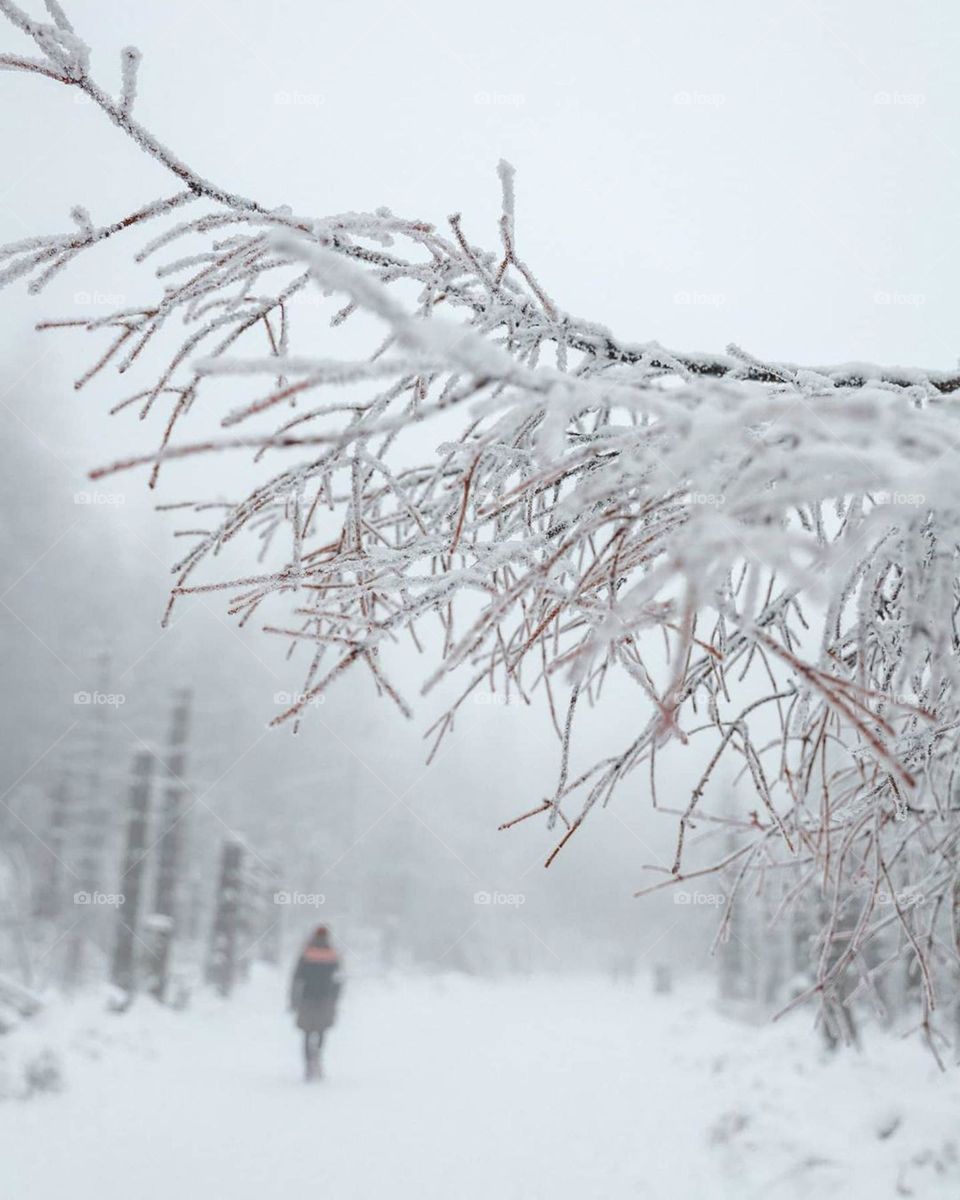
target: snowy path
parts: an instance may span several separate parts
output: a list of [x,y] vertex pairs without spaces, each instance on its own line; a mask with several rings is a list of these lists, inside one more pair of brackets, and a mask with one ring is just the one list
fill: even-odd
[[[71,1040],[89,1053],[71,1055],[69,1088],[64,1094],[0,1106],[0,1197],[9,1200],[268,1200],[305,1195],[334,1200],[692,1200],[813,1195],[891,1197],[899,1149],[876,1133],[898,1095],[862,1064],[774,1071],[753,1031],[719,1019],[691,991],[663,998],[591,981],[488,984],[458,980],[355,984],[329,1047],[327,1081],[306,1087],[300,1080],[295,1033],[279,1012],[278,981],[265,977],[228,1005],[173,1015],[146,1005],[123,1017],[69,1014]],[[858,1135],[871,1177],[851,1176]],[[960,1195],[955,1174],[949,1191],[919,1190],[922,1196]],[[927,1086],[928,1065],[917,1059],[917,1086]]]

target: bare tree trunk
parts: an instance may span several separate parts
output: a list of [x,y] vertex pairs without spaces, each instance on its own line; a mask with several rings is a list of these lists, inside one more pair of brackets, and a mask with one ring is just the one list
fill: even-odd
[[244,846],[237,839],[228,839],[223,845],[215,915],[206,975],[207,982],[215,986],[222,996],[230,995],[237,981],[239,950],[240,912],[243,884]]
[[167,780],[160,812],[160,838],[158,850],[155,899],[151,923],[154,954],[153,974],[150,990],[157,999],[164,1000],[169,984],[170,960],[177,929],[183,833],[182,823],[187,789],[184,780],[190,721],[190,691],[184,690],[178,695],[173,711],[167,760]]
[[264,888],[268,876],[264,865],[257,857],[253,862],[246,856],[240,878],[240,894],[237,925],[238,931],[237,976],[242,982],[248,979],[252,961],[258,956],[260,944],[269,924],[265,907],[266,894]]
[[[747,940],[750,936],[749,913],[745,912],[743,895],[733,894],[732,888],[728,888],[725,894],[725,903],[735,905],[733,912],[728,914],[727,939],[717,946],[718,964],[718,987],[720,998],[725,1001],[738,1002],[752,997],[752,986],[747,958],[749,951]],[[724,841],[731,851],[735,846],[735,839],[729,836]]]
[[[101,652],[97,657],[96,679],[93,693],[85,693],[90,711],[78,757],[76,772],[79,782],[79,803],[77,807],[79,843],[78,847],[79,895],[88,897],[86,901],[75,898],[75,902],[90,904],[90,898],[103,889],[105,876],[104,852],[109,830],[109,811],[103,793],[103,769],[107,739],[105,698],[109,688],[110,660],[108,652]],[[77,985],[83,978],[87,945],[97,925],[95,908],[90,907],[83,910],[82,917],[75,924],[67,946],[64,983],[68,989]]]
[[72,795],[69,781],[65,773],[61,773],[50,794],[49,814],[44,838],[48,852],[45,860],[39,886],[34,897],[33,915],[42,920],[56,921],[63,917],[67,888],[65,858],[67,853],[66,842]]
[[132,783],[130,787],[126,846],[123,867],[118,894],[123,896],[123,902],[117,905],[117,928],[112,967],[112,983],[126,993],[126,1007],[131,1003],[137,988],[137,945],[140,941],[139,928],[140,904],[146,855],[150,786],[155,760],[150,752],[137,753],[134,762]]
[[27,924],[30,914],[30,900],[29,869],[22,845],[15,842],[3,852],[8,866],[9,886],[9,904],[3,915],[3,924],[10,941],[11,952],[19,967],[23,984],[28,988],[33,986],[33,969],[27,932]]
[[276,904],[274,899],[278,880],[282,877],[274,862],[268,861],[262,871],[258,884],[259,905],[257,938],[254,951],[258,960],[274,965],[279,964],[281,959],[283,907]]

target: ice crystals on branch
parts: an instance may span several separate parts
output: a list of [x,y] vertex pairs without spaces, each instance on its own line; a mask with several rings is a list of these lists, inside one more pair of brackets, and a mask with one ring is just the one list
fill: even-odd
[[[864,947],[893,922],[923,974],[924,1028],[936,998],[935,972],[954,970],[960,870],[958,601],[960,374],[856,363],[812,368],[763,361],[732,345],[725,355],[668,351],[655,342],[631,343],[560,308],[518,252],[514,168],[499,163],[502,203],[495,249],[475,245],[456,213],[443,229],[380,210],[313,218],[241,197],[190,169],[133,117],[138,54],[124,51],[119,102],[91,76],[89,51],[51,0],[49,25],[0,0],[0,12],[37,46],[39,59],[4,53],[0,65],[81,89],[177,183],[172,195],[102,224],[75,208],[70,232],[26,239],[0,250],[0,284],[25,278],[36,291],[95,243],[162,225],[135,260],[159,264],[140,304],[46,325],[82,327],[107,342],[76,387],[113,365],[122,376],[154,355],[150,384],[123,397],[113,410],[161,419],[154,447],[94,473],[148,466],[154,488],[167,461],[218,452],[252,454],[260,479],[249,495],[231,503],[199,496],[190,505],[202,524],[177,566],[171,605],[192,592],[221,592],[244,624],[271,604],[265,630],[307,654],[304,686],[277,722],[298,725],[307,705],[349,669],[362,669],[405,715],[413,708],[388,675],[388,645],[438,621],[442,653],[423,690],[460,675],[460,690],[430,733],[438,745],[475,689],[493,685],[548,707],[561,747],[557,779],[536,813],[564,831],[553,854],[628,777],[656,803],[657,759],[669,742],[703,747],[703,774],[679,815],[676,854],[659,887],[722,868],[735,895],[744,878],[785,867],[832,905],[813,991],[833,999],[851,969],[872,989]],[[616,673],[637,686],[639,726],[618,753],[577,765],[576,719]],[[707,865],[689,843],[696,822],[718,821],[707,791],[728,761],[751,783],[757,806],[720,824],[740,831],[738,846]],[[190,414],[213,376],[234,386],[220,435],[189,440]],[[924,914],[881,903],[905,882],[907,843],[924,848]],[[334,296],[336,308],[315,355],[294,339],[307,300]],[[338,331],[359,321],[374,333],[368,356],[335,357]],[[224,571],[223,547],[246,537],[248,570]],[[435,454],[411,458],[417,428],[438,428]]]

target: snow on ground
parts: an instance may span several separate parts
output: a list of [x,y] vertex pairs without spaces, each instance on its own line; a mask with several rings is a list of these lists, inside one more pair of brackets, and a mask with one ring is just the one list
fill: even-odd
[[863,1054],[826,1059],[804,1016],[783,1027],[746,1026],[718,1014],[700,985],[687,984],[671,996],[652,996],[644,985],[616,987],[603,980],[547,978],[492,983],[456,977],[355,981],[328,1046],[326,1081],[303,1084],[295,1032],[282,1009],[284,980],[265,972],[227,1004],[204,996],[187,1013],[168,1012],[144,1000],[126,1015],[107,1014],[92,996],[43,1014],[24,1037],[65,1047],[65,1091],[0,1103],[0,1197],[4,1200],[259,1200],[314,1194],[330,1200],[731,1200],[841,1197],[845,1200],[960,1196],[960,1169],[955,1144],[960,1085],[951,1073],[943,1077],[919,1045],[872,1035]]

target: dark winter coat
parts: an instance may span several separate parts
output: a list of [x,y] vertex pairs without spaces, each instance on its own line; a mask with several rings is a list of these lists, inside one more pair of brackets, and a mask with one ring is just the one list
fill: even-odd
[[305,949],[299,961],[292,980],[290,1006],[297,1012],[297,1026],[304,1031],[323,1031],[333,1024],[336,1016],[336,1007],[341,988],[339,955],[332,947],[311,945]]

